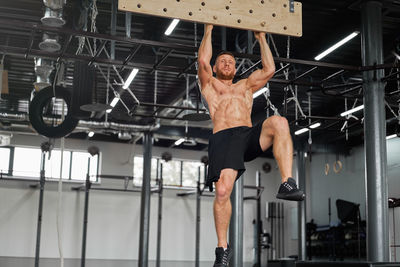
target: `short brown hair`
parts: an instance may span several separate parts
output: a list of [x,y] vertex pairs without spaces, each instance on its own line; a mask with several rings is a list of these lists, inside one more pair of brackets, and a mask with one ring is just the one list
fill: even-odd
[[218,54],[217,55],[215,59],[215,60],[219,59],[217,58],[223,55],[229,55],[233,57],[234,58],[235,58],[232,52],[226,51],[222,51]]

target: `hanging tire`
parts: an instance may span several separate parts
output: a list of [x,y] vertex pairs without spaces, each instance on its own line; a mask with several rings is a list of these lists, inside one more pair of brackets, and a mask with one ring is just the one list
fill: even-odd
[[70,112],[71,100],[71,91],[63,87],[57,86],[55,88],[55,94],[57,98],[62,98],[65,102],[67,106],[68,112],[65,117],[63,122],[58,125],[50,125],[45,123],[43,119],[43,109],[49,102],[54,96],[53,87],[49,86],[41,90],[35,95],[30,104],[29,109],[29,118],[32,125],[35,130],[40,134],[47,137],[52,138],[60,138],[65,136],[72,132],[76,127],[79,120],[72,117]]

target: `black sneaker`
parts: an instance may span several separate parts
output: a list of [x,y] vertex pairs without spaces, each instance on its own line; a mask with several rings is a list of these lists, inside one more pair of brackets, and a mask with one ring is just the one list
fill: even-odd
[[294,201],[303,201],[305,197],[305,195],[303,191],[298,189],[295,180],[292,178],[288,178],[287,182],[285,182],[281,184],[277,195],[275,196],[279,199],[289,200]]
[[232,249],[228,246],[226,250],[225,249],[221,247],[217,247],[215,250],[216,259],[214,263],[213,267],[225,267],[229,266],[229,261],[233,254]]

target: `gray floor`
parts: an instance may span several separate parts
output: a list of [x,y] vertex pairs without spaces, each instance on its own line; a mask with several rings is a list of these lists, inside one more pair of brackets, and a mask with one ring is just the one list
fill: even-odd
[[[99,260],[87,259],[85,267],[130,267],[137,266],[137,261],[131,260]],[[34,266],[34,258],[3,257],[0,257],[0,267],[30,267]],[[161,267],[188,267],[195,266],[195,263],[192,261],[161,261]],[[55,267],[60,266],[60,260],[58,259],[40,258],[40,267]],[[80,266],[80,259],[64,259],[64,267],[75,267]],[[200,267],[209,267],[213,265],[213,262],[200,262]],[[155,267],[155,261],[149,261],[149,267]],[[253,265],[251,263],[247,263],[242,266],[245,267],[250,267]]]

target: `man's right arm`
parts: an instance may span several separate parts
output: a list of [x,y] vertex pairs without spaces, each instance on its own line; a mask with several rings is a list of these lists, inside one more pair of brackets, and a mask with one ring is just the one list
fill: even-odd
[[204,35],[198,51],[198,75],[200,83],[201,88],[202,90],[205,86],[205,85],[209,83],[213,74],[212,71],[211,64],[210,66],[210,61],[212,57],[212,47],[211,38],[213,26],[214,25],[206,24],[204,28]]

